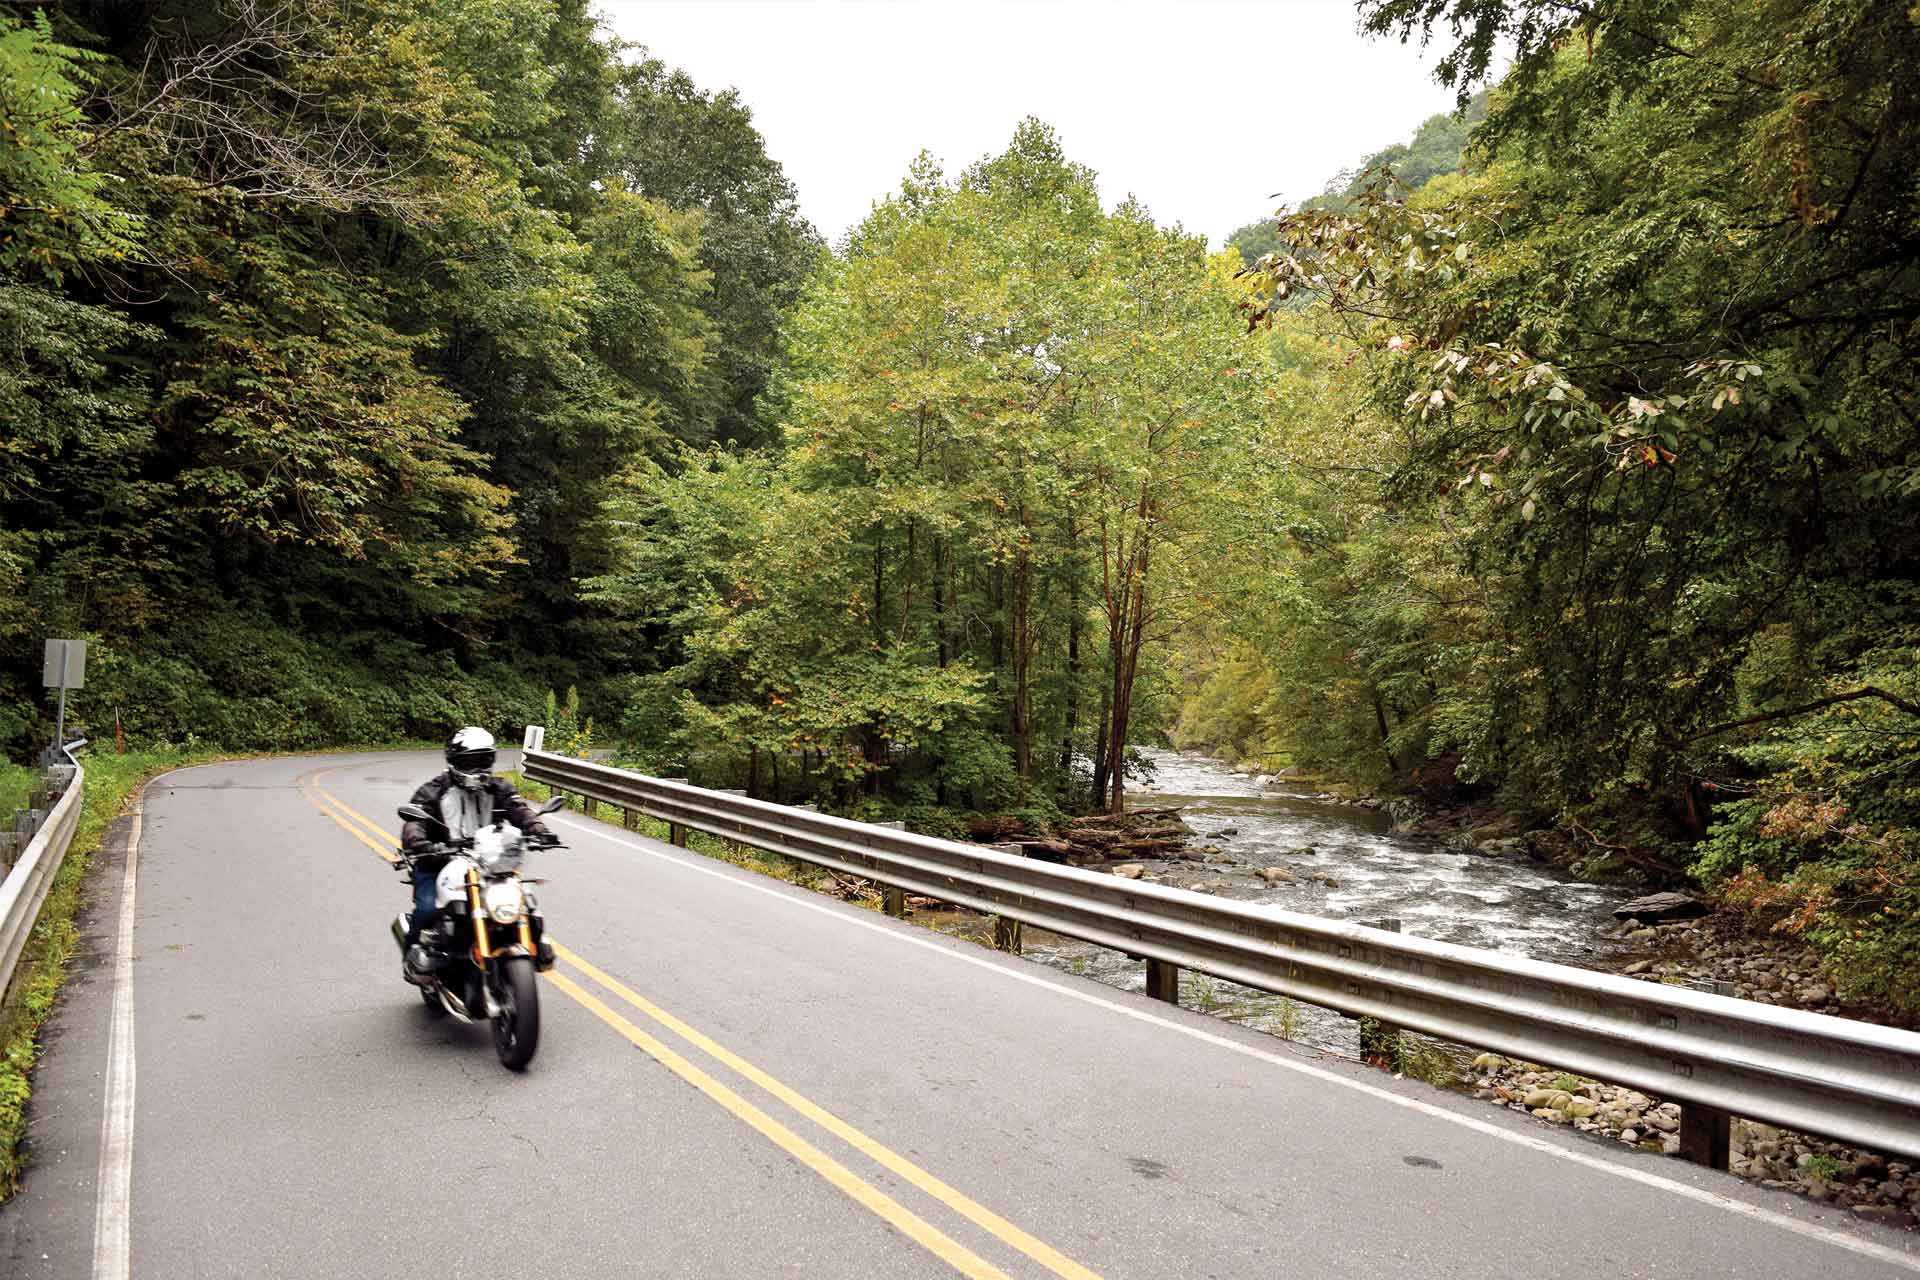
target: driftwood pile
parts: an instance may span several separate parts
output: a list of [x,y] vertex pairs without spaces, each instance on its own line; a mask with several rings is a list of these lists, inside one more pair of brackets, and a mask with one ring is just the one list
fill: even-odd
[[1021,820],[1010,816],[976,820],[968,823],[971,838],[1046,861],[1082,865],[1137,858],[1201,858],[1201,854],[1187,848],[1193,833],[1180,817],[1178,808],[1135,810],[1122,815],[1091,815],[1074,819],[1051,836],[1031,834]]

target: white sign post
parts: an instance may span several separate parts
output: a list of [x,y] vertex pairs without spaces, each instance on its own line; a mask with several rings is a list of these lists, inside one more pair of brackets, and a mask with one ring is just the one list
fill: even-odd
[[43,671],[44,687],[60,689],[54,748],[57,752],[64,744],[64,723],[67,689],[83,688],[87,641],[75,639],[50,639],[46,641]]

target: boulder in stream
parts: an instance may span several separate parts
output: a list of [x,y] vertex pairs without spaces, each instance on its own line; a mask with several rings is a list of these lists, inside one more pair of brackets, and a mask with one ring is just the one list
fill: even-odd
[[1635,919],[1647,923],[1697,918],[1709,914],[1709,908],[1697,899],[1685,894],[1674,892],[1662,892],[1640,898],[1616,908],[1612,914],[1619,919]]

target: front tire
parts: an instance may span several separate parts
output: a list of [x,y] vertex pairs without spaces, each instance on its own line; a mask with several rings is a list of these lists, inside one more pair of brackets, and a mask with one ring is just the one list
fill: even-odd
[[500,978],[498,996],[502,1011],[492,1024],[496,1052],[500,1062],[510,1070],[523,1071],[537,1052],[539,1033],[539,1012],[537,983],[532,959],[525,956],[511,956],[500,961]]

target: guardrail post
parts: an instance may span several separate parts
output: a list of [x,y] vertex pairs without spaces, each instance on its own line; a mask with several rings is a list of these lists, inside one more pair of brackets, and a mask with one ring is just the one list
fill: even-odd
[[[1397,1071],[1400,1067],[1402,1030],[1397,1026],[1374,1019],[1365,1017],[1358,1019],[1359,1048],[1362,1061],[1371,1061],[1377,1058],[1383,1059],[1389,1068]],[[1397,919],[1383,919],[1366,923],[1373,927],[1397,933],[1401,931],[1401,922]]]
[[628,830],[634,830],[638,828],[639,813],[635,810],[628,808],[622,808],[622,827]]
[[[689,846],[690,829],[682,824],[669,819],[668,826],[669,843],[684,848]],[[685,784],[689,780],[685,777],[668,777],[661,780],[667,782]]]
[[1179,1000],[1179,967],[1170,962],[1149,959],[1147,963],[1146,990],[1149,997],[1178,1005]]
[[1730,1169],[1730,1141],[1731,1115],[1727,1112],[1697,1104],[1682,1104],[1679,1153],[1685,1160],[1723,1171]]
[[[882,907],[885,914],[897,918],[903,918],[906,914],[905,890],[896,886],[882,885]],[[891,821],[889,822],[878,822],[871,825],[904,832],[906,826],[905,821]]]
[[[1679,1153],[1683,1159],[1722,1171],[1730,1169],[1731,1113],[1699,1104],[1682,1104]],[[1736,989],[1733,983],[1715,980],[1696,980],[1685,983],[1688,988],[1724,996],[1733,996]]]
[[993,920],[993,941],[995,949],[1017,955],[1022,953],[1022,922],[1002,915],[994,915]]

